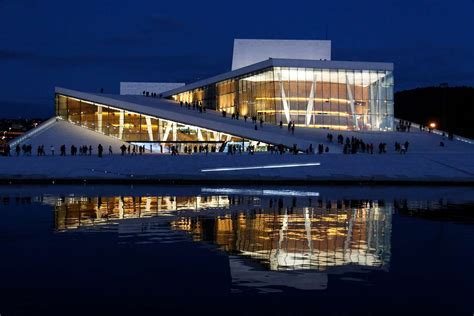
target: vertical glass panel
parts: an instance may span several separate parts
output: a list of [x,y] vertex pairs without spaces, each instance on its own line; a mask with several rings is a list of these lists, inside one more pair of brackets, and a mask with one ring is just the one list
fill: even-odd
[[57,95],[56,98],[57,106],[57,110],[56,115],[59,116],[64,119],[68,119],[67,99],[68,98],[62,95]]
[[283,113],[282,98],[281,99],[282,94],[281,85],[281,69],[280,67],[276,67],[275,69],[274,67],[273,78],[273,83],[274,93],[273,93],[275,100],[275,118],[277,125],[281,121],[283,124],[286,123]]
[[80,125],[81,117],[81,108],[80,101],[77,99],[68,97],[67,101],[68,109],[68,118],[70,122]]
[[[120,122],[120,112],[121,111],[110,108],[108,108],[107,111],[107,124],[109,132],[109,135],[114,137],[119,138]],[[104,114],[103,112],[103,116],[104,118]]]
[[326,112],[330,111],[330,100],[331,94],[330,75],[330,71],[328,70],[324,70],[322,71],[323,91],[323,96],[321,114],[321,125],[323,125],[323,127],[327,127],[329,124],[328,120],[325,114]]
[[86,101],[81,101],[81,125],[87,128],[92,130],[96,130],[97,123],[96,118],[96,107],[92,102]]
[[127,141],[140,141],[141,121],[140,115],[135,113],[129,112],[125,112],[124,127],[123,135],[123,139]]
[[304,68],[297,68],[297,83],[296,81],[297,88],[297,96],[296,101],[298,105],[297,110],[297,124],[306,125],[306,112],[309,93],[309,90],[307,91],[305,86],[306,82],[306,74]]
[[331,94],[330,103],[330,108],[327,116],[329,119],[328,125],[329,124],[331,128],[339,128],[340,122],[340,101],[339,97],[338,76],[338,70],[331,70],[330,75]]

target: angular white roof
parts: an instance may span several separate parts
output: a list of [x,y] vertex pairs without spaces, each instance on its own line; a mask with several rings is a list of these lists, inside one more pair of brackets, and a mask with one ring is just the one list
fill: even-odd
[[[54,92],[64,95],[112,107],[168,120],[187,125],[196,126],[205,129],[213,130],[247,139],[259,141],[272,144],[282,144],[291,148],[295,143],[300,149],[306,149],[311,142],[314,148],[315,144],[311,139],[314,135],[314,129],[303,129],[309,131],[309,134],[295,133],[297,135],[292,135],[288,133],[286,128],[282,129],[276,125],[264,124],[263,128],[254,129],[254,125],[249,118],[245,123],[243,119],[237,120],[233,120],[228,117],[224,118],[218,111],[209,110],[204,113],[200,113],[196,110],[191,110],[181,106],[176,102],[168,99],[148,97],[136,95],[113,95],[88,93],[57,87]],[[297,129],[303,131],[302,127]]]
[[225,73],[221,74],[202,80],[197,81],[175,89],[167,91],[162,93],[163,97],[168,97],[180,93],[229,79],[262,70],[267,68],[276,67],[306,68],[325,69],[367,70],[393,71],[394,67],[393,63],[375,62],[336,61],[324,60],[313,60],[291,59],[275,59],[274,58],[263,61],[241,68]]

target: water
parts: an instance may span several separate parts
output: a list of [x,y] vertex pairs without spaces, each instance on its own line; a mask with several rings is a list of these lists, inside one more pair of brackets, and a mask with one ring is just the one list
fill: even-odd
[[0,194],[0,315],[35,314],[118,314],[191,313],[252,315],[257,314],[297,315],[305,312],[312,313],[387,314],[391,313],[472,314],[474,286],[474,188],[456,187],[299,187],[101,186],[4,186]]

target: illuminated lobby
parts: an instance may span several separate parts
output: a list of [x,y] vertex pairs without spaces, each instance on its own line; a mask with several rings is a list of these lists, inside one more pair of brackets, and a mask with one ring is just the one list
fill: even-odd
[[[256,117],[272,124],[287,124],[292,121],[297,126],[304,127],[327,128],[341,130],[377,130],[389,131],[393,129],[393,74],[391,65],[365,63],[321,61],[301,61],[297,63],[292,60],[269,60],[260,64],[261,69],[233,77],[229,73],[224,80],[208,83],[209,80],[182,87],[163,94],[179,102],[198,103],[214,110]],[[293,64],[300,64],[300,67],[292,67]]]
[[[134,144],[147,144],[147,150],[149,145],[155,145],[155,151],[161,151],[174,145],[181,153],[185,147],[194,152],[199,150],[198,146],[206,146],[209,152],[223,151],[223,144],[235,144],[247,146],[258,142],[213,130],[165,119],[157,116],[147,115],[138,111],[127,110],[100,103],[90,101],[86,99],[81,99],[56,93],[56,116],[63,120],[99,133]],[[257,143],[262,147],[265,143]]]

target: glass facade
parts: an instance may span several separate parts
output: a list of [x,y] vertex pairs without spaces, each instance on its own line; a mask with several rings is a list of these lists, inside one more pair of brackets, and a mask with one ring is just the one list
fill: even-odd
[[334,69],[297,68],[273,67],[259,71],[243,75],[188,91],[172,96],[175,100],[185,102],[201,102],[205,106],[212,109],[233,113],[238,111],[240,115],[255,116],[262,119],[266,122],[276,124],[293,122],[298,126],[354,130],[393,130],[394,103],[393,98],[393,75],[391,71]]
[[56,115],[67,121],[100,133],[133,143],[147,143],[160,146],[157,150],[168,151],[173,145],[180,152],[188,151],[193,152],[203,151],[202,147],[207,145],[209,151],[224,151],[229,143],[245,150],[247,146],[252,145],[258,148],[267,145],[262,143],[207,129],[175,122],[156,117],[150,116],[84,100],[59,94],[55,95]]

